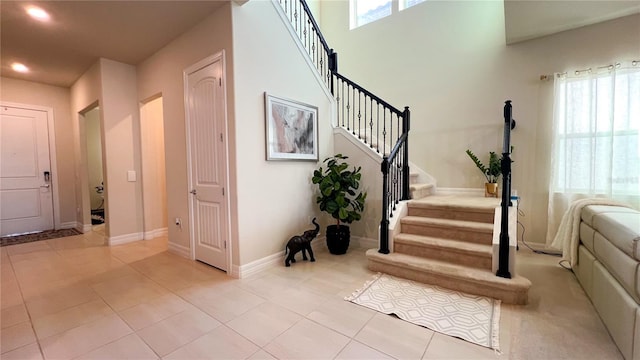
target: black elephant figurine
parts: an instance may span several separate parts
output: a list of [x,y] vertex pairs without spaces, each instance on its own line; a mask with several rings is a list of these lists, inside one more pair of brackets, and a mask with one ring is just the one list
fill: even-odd
[[319,224],[316,222],[316,218],[313,218],[312,222],[315,226],[315,230],[309,230],[305,231],[302,235],[297,235],[292,237],[287,243],[285,251],[285,255],[289,254],[288,255],[285,260],[285,266],[289,267],[291,262],[295,263],[296,261],[294,257],[297,252],[302,251],[303,260],[307,260],[306,252],[308,251],[311,262],[315,262],[315,260],[311,246],[311,241],[318,235],[320,228]]

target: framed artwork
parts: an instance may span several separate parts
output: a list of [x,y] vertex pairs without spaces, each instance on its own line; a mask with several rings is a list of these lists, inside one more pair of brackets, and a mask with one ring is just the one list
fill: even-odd
[[318,111],[317,107],[291,100],[273,96],[265,92],[266,143],[266,160],[299,160],[318,161]]

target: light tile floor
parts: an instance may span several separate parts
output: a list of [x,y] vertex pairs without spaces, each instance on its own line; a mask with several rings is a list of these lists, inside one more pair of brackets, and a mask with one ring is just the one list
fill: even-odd
[[211,267],[167,252],[167,238],[161,238],[111,247],[103,246],[103,234],[95,232],[83,235],[1,248],[1,359],[185,359],[196,358],[233,359],[512,359],[622,359],[620,354],[574,276],[557,265],[557,258],[534,254],[522,248],[518,254],[518,271],[533,282],[527,306],[502,305],[500,336],[501,353],[456,339],[344,301],[344,297],[362,286],[373,274],[366,269],[365,249],[352,247],[346,255],[334,256],[325,251],[316,251],[317,263],[297,262],[289,268],[279,265],[247,279],[234,279]]

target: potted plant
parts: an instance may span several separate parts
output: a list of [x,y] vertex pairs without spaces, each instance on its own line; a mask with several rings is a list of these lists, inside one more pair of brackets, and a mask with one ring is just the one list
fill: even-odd
[[498,157],[495,152],[489,152],[489,161],[488,166],[485,166],[471,150],[467,149],[466,152],[475,164],[483,173],[487,181],[485,184],[485,197],[498,197],[498,180],[501,174],[501,163],[502,159]]
[[314,171],[312,180],[313,184],[317,184],[320,192],[316,199],[319,209],[329,214],[336,220],[336,224],[327,226],[326,236],[328,249],[333,254],[343,254],[347,251],[350,240],[350,231],[349,226],[345,225],[361,219],[361,214],[363,210],[367,194],[361,191],[357,192],[360,186],[361,174],[361,167],[350,169],[350,165],[345,160],[349,158],[340,154],[325,159],[326,168],[320,167]]

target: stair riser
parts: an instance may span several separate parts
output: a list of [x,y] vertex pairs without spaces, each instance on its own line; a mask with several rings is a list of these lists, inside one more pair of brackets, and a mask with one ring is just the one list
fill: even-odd
[[507,290],[493,287],[489,284],[480,284],[458,278],[450,277],[445,275],[418,271],[418,270],[406,268],[386,263],[379,262],[369,258],[368,263],[369,270],[376,272],[380,272],[407,279],[438,286],[470,294],[479,295],[498,299],[507,304],[526,305],[529,292],[520,290]]
[[411,207],[411,205],[408,210],[408,216],[419,216],[423,217],[447,219],[479,222],[486,223],[493,223],[494,217],[494,213],[471,212],[463,211],[453,211],[448,209],[428,208]]
[[402,233],[435,237],[439,238],[450,239],[488,245],[492,244],[493,233],[476,232],[472,229],[449,227],[448,228],[426,224],[412,224],[402,223]]
[[394,244],[394,252],[406,254],[431,259],[445,261],[456,264],[483,269],[492,269],[492,261],[490,253],[485,256],[480,254],[468,253],[464,253],[436,247],[396,242]]

